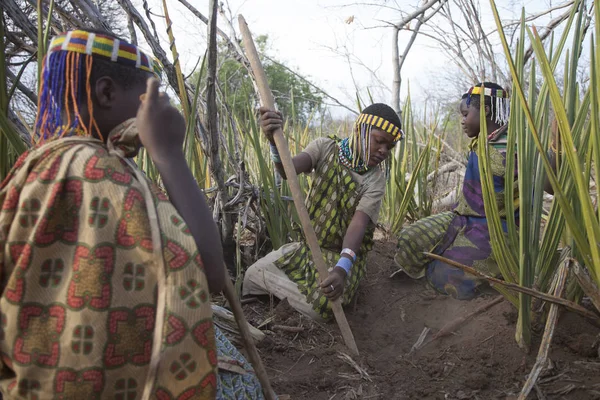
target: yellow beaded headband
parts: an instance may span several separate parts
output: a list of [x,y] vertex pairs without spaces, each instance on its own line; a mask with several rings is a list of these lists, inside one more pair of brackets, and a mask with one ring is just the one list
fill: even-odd
[[396,126],[387,120],[381,117],[369,114],[361,114],[356,121],[356,126],[360,126],[362,124],[370,125],[390,134],[394,137],[394,141],[396,142],[402,139],[404,134],[401,128]]

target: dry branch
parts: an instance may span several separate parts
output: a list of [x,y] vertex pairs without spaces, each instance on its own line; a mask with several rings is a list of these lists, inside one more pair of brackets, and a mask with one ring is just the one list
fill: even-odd
[[[520,393],[518,400],[526,400],[527,397],[536,384],[537,380],[541,373],[547,362],[550,346],[555,330],[558,319],[558,306],[555,304],[551,304],[547,319],[544,334],[539,349],[537,359],[523,388]],[[556,287],[553,294],[558,297],[562,296],[564,290],[568,272],[569,259],[566,259],[557,272],[557,280]]]
[[135,8],[130,0],[117,0],[121,6],[127,13],[134,23],[142,33],[146,41],[152,50],[155,57],[159,60],[163,67],[169,83],[177,92],[180,98],[184,98],[184,94],[178,90],[178,85],[174,66],[167,57],[166,53],[160,44],[153,35],[144,19],[137,9]]
[[447,336],[451,334],[460,326],[474,317],[488,310],[498,304],[504,301],[504,296],[497,296],[497,297],[479,307],[474,311],[451,322],[445,325],[440,331],[436,333],[432,339],[433,341],[439,338]]
[[274,325],[271,329],[274,331],[280,331],[292,333],[297,333],[302,332],[304,331],[304,327],[278,325]]
[[8,16],[13,21],[15,25],[19,27],[22,31],[29,39],[32,43],[37,43],[37,30],[36,28],[19,6],[14,0],[2,0],[4,9]]
[[449,335],[455,332],[456,328],[457,329],[466,322],[478,315],[499,304],[504,300],[504,296],[497,296],[497,297],[479,307],[472,312],[464,316],[458,318],[450,322],[442,327],[432,338],[432,339],[425,343],[425,345],[419,345],[416,349],[414,345],[411,351],[421,348],[433,342],[438,339]]
[[586,268],[580,265],[577,261],[573,260],[573,271],[576,278],[580,286],[584,292],[590,299],[596,308],[596,309],[600,311],[600,291],[597,285],[591,278]]
[[[552,20],[544,27],[539,36],[540,39],[543,43],[560,24],[568,19],[571,13],[571,9],[568,9],[566,12],[557,17]],[[533,48],[531,45],[525,53],[524,58],[525,64],[530,59],[533,54]]]
[[[221,206],[228,204],[228,192],[225,186],[223,165],[219,156],[219,148],[220,141],[218,121],[218,112],[216,98],[217,72],[217,28],[218,6],[217,0],[210,0],[210,17],[208,27],[208,64],[206,93],[207,103],[207,118],[206,123],[209,134],[209,151],[210,169],[218,188],[218,194]],[[227,213],[221,213],[221,238],[226,248],[230,250],[233,234],[233,227],[231,215]]]
[[7,76],[12,83],[17,85],[17,89],[34,104],[37,104],[37,95],[30,89],[26,86],[19,80],[17,82],[16,76],[11,70],[7,68],[6,71]]
[[95,4],[88,0],[70,0],[74,7],[76,9],[80,10],[86,17],[90,19],[95,28],[103,29],[108,31],[112,31],[104,18],[99,11]]
[[[392,107],[400,116],[401,110],[400,105],[401,75],[401,70],[407,55],[415,41],[420,27],[439,11],[448,0],[430,0],[420,8],[404,17],[400,22],[393,24],[392,49],[393,76],[392,95]],[[417,25],[402,55],[399,52],[399,32],[414,19],[418,20]],[[437,4],[439,5],[429,16],[425,17],[425,13],[430,9]]]
[[128,31],[129,31],[132,44],[136,45],[137,47],[138,43],[137,36],[133,22],[130,16],[128,14],[127,19],[127,23]]
[[440,1],[446,1],[444,0],[430,0],[419,8],[411,13],[407,15],[401,20],[395,24],[395,28],[399,30],[403,29],[405,25],[406,25],[413,20],[431,8]]
[[[204,24],[209,25],[209,19],[205,16],[197,9],[188,2],[189,1],[183,0],[178,0],[181,4],[187,8],[190,12],[204,23]],[[231,41],[227,35],[221,29],[217,27],[217,33],[228,42],[232,42]]]
[[443,262],[460,269],[470,274],[486,280],[493,286],[493,284],[498,284],[508,289],[535,297],[548,302],[562,306],[588,319],[596,325],[600,324],[600,317],[599,315],[588,310],[576,303],[532,289],[521,286],[517,284],[506,282],[502,280],[488,276],[472,268],[451,260],[432,253],[424,252],[422,253],[432,258]]
[[427,176],[427,181],[429,182],[433,181],[436,177],[440,176],[445,173],[454,172],[461,169],[461,173],[464,172],[464,165],[455,161],[450,161],[431,173]]

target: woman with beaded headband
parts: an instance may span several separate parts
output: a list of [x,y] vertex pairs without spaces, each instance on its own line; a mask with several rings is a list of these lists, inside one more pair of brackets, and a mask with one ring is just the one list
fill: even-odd
[[[507,92],[500,86],[494,83],[486,82],[473,86],[462,97],[460,105],[463,131],[471,139],[463,185],[458,197],[458,201],[453,211],[436,214],[418,221],[402,230],[399,236],[395,262],[400,269],[413,278],[417,279],[425,276],[430,284],[440,292],[461,299],[472,299],[479,291],[482,281],[440,261],[433,261],[421,253],[425,251],[434,253],[474,268],[490,276],[499,276],[499,268],[493,256],[483,201],[479,167],[476,148],[485,140],[489,150],[495,192],[500,215],[504,220],[503,226],[506,232],[505,183],[505,179],[510,179],[514,186],[514,200],[516,217],[518,217],[518,193],[516,160],[512,154],[507,160],[516,162],[514,176],[506,178],[506,161],[507,127],[509,115],[509,98]],[[485,107],[487,130],[484,135],[480,135],[480,110],[481,106]]]
[[[353,132],[348,138],[340,139],[335,136],[315,139],[299,154],[293,158],[297,174],[314,172],[311,186],[307,198],[307,208],[325,259],[330,268],[328,277],[320,277],[313,263],[311,254],[305,241],[286,244],[257,262],[246,271],[243,288],[243,294],[263,294],[270,293],[281,299],[287,298],[291,306],[303,314],[315,319],[329,319],[332,315],[329,301],[341,296],[345,305],[353,299],[360,281],[366,271],[366,257],[373,244],[373,231],[378,218],[385,187],[385,176],[380,167],[396,144],[403,136],[400,119],[394,110],[385,104],[373,104],[363,110],[355,122]],[[260,108],[260,126],[271,144],[272,159],[279,174],[285,178],[285,172],[273,141],[273,132],[283,126],[281,114],[271,110]]]
[[[143,399],[156,398],[221,399],[262,398],[261,389],[251,367],[213,324],[209,292],[220,292],[225,278],[220,238],[206,202],[188,168],[182,152],[185,122],[164,93],[159,93],[160,66],[137,47],[106,33],[76,29],[53,38],[43,65],[34,148],[22,155],[0,188],[0,305],[2,324],[0,331],[0,392],[9,399],[52,398],[77,399]],[[143,144],[164,181],[169,198],[157,189],[131,160]]]

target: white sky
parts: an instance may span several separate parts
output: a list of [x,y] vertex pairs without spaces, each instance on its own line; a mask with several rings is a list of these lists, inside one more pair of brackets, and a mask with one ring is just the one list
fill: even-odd
[[[358,87],[362,90],[370,86],[375,101],[391,102],[390,89],[392,85],[391,40],[391,28],[382,28],[381,20],[397,21],[402,17],[400,13],[389,8],[358,5],[352,0],[229,0],[229,6],[235,17],[234,24],[237,32],[237,15],[242,13],[254,35],[267,34],[270,39],[270,55],[296,70],[348,106],[355,108],[355,92],[351,71],[347,59],[335,53],[332,48],[346,48],[356,62],[351,68]],[[433,40],[420,36],[411,50],[403,68],[403,99],[410,84],[413,103],[424,102],[424,97],[419,95],[425,90],[434,90],[439,81],[436,77],[444,69],[453,68],[452,61],[439,50]],[[206,26],[197,19],[175,0],[167,0],[177,44],[183,64],[184,72],[189,74],[205,51]],[[523,5],[529,15],[565,2],[562,0],[497,0],[502,20],[518,19]],[[363,0],[402,9],[407,13],[418,7],[422,0]],[[490,30],[495,27],[488,0],[482,0],[480,4],[484,20]],[[189,0],[199,11],[208,16],[208,0]],[[162,1],[150,0],[153,12],[162,15]],[[410,36],[410,32],[402,32],[400,43],[401,53]],[[155,18],[160,37],[166,39],[164,25]],[[376,73],[377,80],[385,85],[383,89],[361,63]],[[563,12],[559,10],[539,22],[545,22]],[[346,24],[344,20],[354,15],[354,23]],[[229,34],[229,28],[220,21],[219,26]],[[346,113],[338,109],[336,113]]]

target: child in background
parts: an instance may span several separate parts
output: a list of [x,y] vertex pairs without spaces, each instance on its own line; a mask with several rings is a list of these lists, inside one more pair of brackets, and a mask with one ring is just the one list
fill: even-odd
[[[469,147],[468,160],[462,190],[458,197],[458,202],[453,211],[433,215],[418,221],[402,230],[399,235],[395,262],[407,275],[417,279],[425,276],[430,284],[439,292],[461,299],[469,299],[475,297],[483,281],[443,262],[429,258],[421,252],[431,252],[465,265],[470,266],[489,276],[498,276],[500,272],[493,255],[484,207],[476,147],[484,141],[488,145],[495,193],[500,215],[503,219],[503,226],[506,233],[505,179],[510,179],[514,186],[515,213],[518,217],[518,189],[516,167],[514,177],[505,177],[507,130],[509,115],[509,100],[507,92],[500,86],[494,83],[486,82],[476,84],[463,95],[460,105],[463,132],[472,140]],[[487,132],[480,134],[480,107],[485,107]]]

